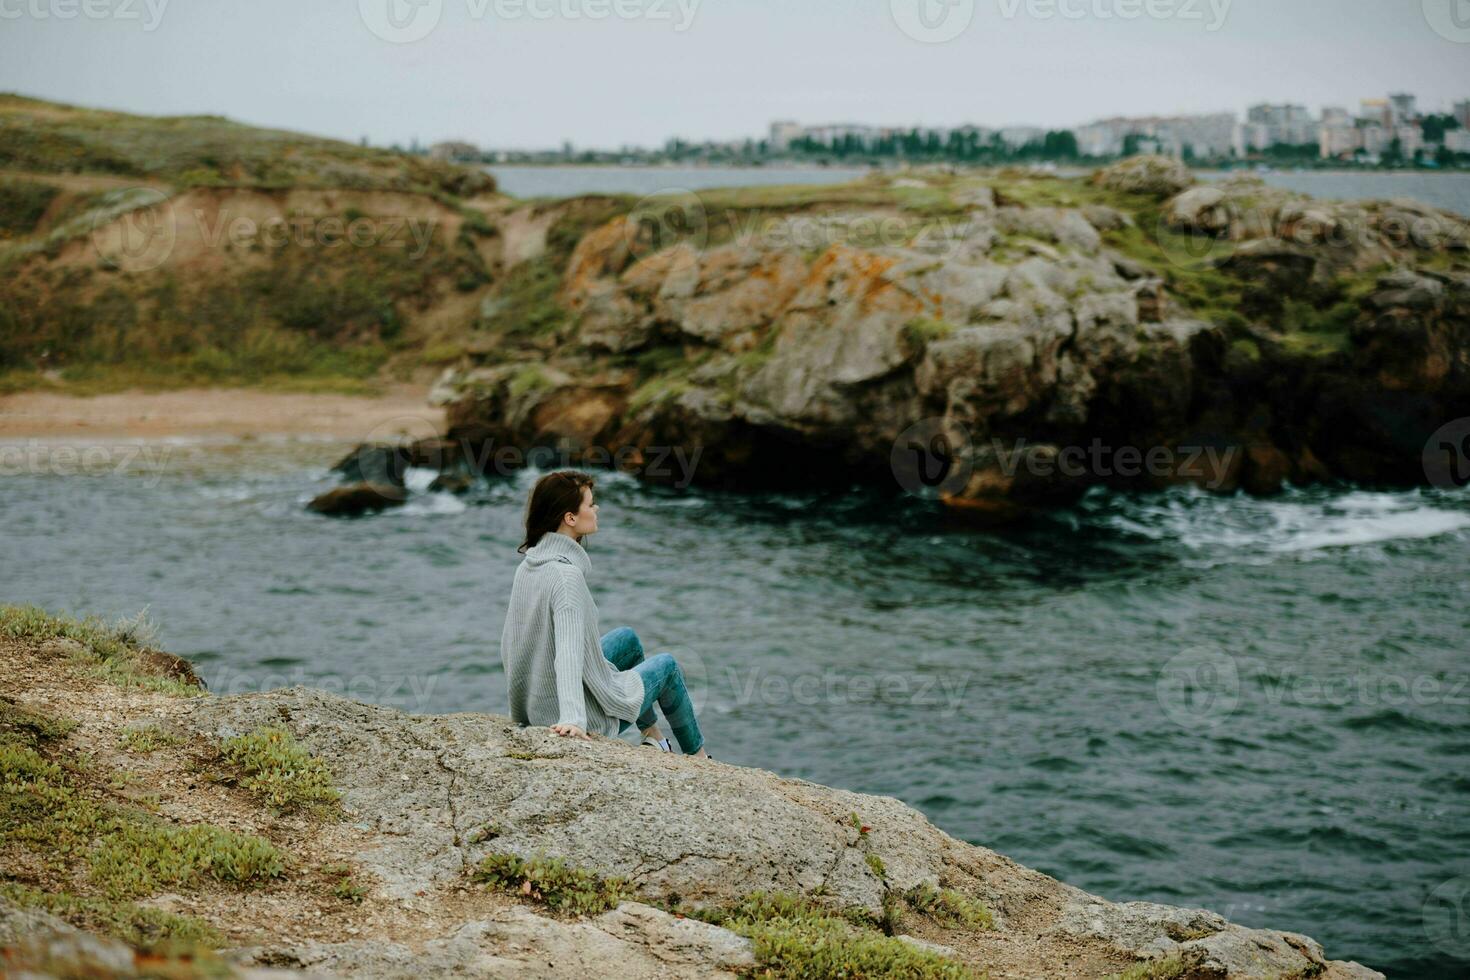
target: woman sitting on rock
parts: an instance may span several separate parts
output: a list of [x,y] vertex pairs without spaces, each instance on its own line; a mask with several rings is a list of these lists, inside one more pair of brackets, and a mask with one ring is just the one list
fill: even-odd
[[589,739],[588,731],[615,737],[636,721],[643,734],[642,744],[672,752],[669,740],[662,737],[653,708],[656,701],[684,753],[705,757],[704,741],[678,663],[667,653],[644,659],[642,646],[633,630],[624,626],[599,637],[597,609],[584,578],[591,564],[582,539],[598,530],[598,508],[593,498],[593,477],[578,471],[559,471],[540,478],[530,495],[525,520],[526,537],[518,551],[526,555],[516,571],[500,648],[508,682],[511,716],[518,724],[546,725],[559,735]]

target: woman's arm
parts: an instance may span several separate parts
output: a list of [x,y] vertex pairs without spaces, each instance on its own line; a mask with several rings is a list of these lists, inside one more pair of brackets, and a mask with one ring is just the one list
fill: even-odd
[[[554,668],[559,709],[559,720],[552,728],[560,734],[573,734],[585,736],[586,712],[582,670],[584,661],[586,637],[586,612],[582,591],[568,581],[559,581],[551,594],[555,650]],[[576,732],[560,730],[566,727],[574,727]]]

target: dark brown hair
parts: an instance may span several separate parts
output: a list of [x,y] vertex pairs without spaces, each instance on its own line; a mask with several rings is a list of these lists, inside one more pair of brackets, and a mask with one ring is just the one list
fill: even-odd
[[577,513],[581,509],[583,487],[591,489],[595,482],[592,476],[584,472],[567,470],[550,473],[538,480],[529,497],[525,519],[525,542],[517,549],[520,554],[536,545],[545,534],[557,532],[565,513]]

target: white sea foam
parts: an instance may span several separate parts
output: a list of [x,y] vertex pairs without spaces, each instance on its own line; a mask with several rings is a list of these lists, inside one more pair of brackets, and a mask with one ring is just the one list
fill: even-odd
[[1194,489],[1174,491],[1156,498],[1130,498],[1114,495],[1090,501],[1097,521],[1104,527],[1161,542],[1176,542],[1201,555],[1201,562],[1210,565],[1225,561],[1266,562],[1279,555],[1436,537],[1470,528],[1470,511],[1463,498],[1441,499],[1426,491],[1397,492],[1290,490],[1278,497],[1254,498],[1243,495],[1218,496]]
[[419,467],[411,467],[406,470],[404,480],[406,487],[413,493],[426,493],[430,486],[439,475],[437,470]]

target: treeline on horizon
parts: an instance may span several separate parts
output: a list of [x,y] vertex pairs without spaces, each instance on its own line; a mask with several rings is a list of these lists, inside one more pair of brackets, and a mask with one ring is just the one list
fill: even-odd
[[[867,141],[851,133],[826,141],[806,136],[794,139],[785,150],[773,150],[769,141],[750,139],[738,147],[673,139],[662,150],[574,150],[568,145],[560,151],[523,151],[499,160],[493,152],[480,153],[475,162],[581,163],[656,162],[722,162],[738,164],[760,164],[784,160],[853,164],[904,161],[927,163],[957,163],[982,166],[1034,162],[1104,164],[1150,151],[1151,138],[1140,134],[1126,135],[1121,153],[1113,157],[1082,154],[1074,130],[1047,130],[1041,138],[1017,145],[1008,144],[998,131],[984,136],[975,129],[955,129],[942,138],[938,132],[916,129]],[[1186,163],[1209,166],[1237,163],[1281,162],[1297,166],[1437,167],[1442,168],[1470,167],[1470,154],[1458,153],[1438,144],[1431,152],[1404,153],[1400,139],[1394,138],[1375,163],[1359,155],[1351,159],[1321,157],[1319,143],[1276,144],[1238,156],[1226,153],[1199,157],[1187,145],[1181,154]],[[1428,115],[1419,120],[1426,143],[1441,144],[1446,131],[1460,128],[1453,115]],[[414,146],[408,150],[395,146],[400,152],[425,152]]]

